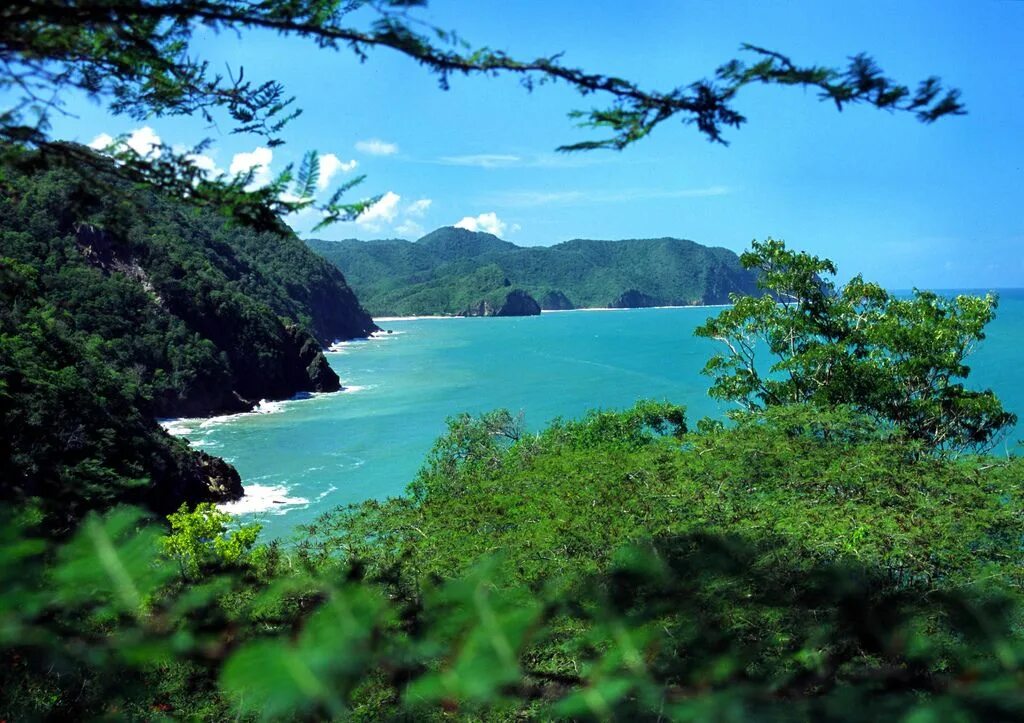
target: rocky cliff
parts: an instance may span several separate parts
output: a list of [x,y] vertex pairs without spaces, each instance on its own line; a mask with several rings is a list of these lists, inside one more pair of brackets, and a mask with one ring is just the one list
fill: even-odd
[[503,317],[540,315],[541,307],[535,299],[524,291],[516,289],[509,292],[503,298],[496,302],[486,299],[481,300],[462,311],[460,316],[494,316]]
[[227,462],[190,450],[183,441],[170,438],[156,422],[157,417],[197,416],[250,410],[263,399],[290,398],[297,393],[336,391],[342,384],[322,352],[325,343],[368,335],[377,329],[338,269],[312,252],[285,227],[258,231],[232,223],[215,213],[121,180],[100,156],[93,168],[27,166],[0,168],[0,328],[5,340],[0,353],[0,388],[6,390],[0,416],[6,438],[0,442],[0,466],[6,471],[0,494],[53,500],[57,516],[71,520],[82,511],[125,501],[144,504],[163,514],[186,502],[232,499],[243,493],[237,472]]
[[607,305],[611,308],[647,308],[662,305],[658,299],[634,289],[630,289],[617,297]]

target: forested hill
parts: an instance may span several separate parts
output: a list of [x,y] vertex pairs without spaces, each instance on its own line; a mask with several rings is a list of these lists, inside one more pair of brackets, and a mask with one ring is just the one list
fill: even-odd
[[364,336],[376,329],[339,272],[287,231],[258,232],[226,223],[223,218],[104,174],[104,160],[96,158],[100,171],[71,168],[20,170],[8,165],[0,171],[0,423],[5,431],[0,446],[0,465],[5,470],[3,496],[34,495],[65,505],[71,518],[75,504],[104,507],[120,499],[140,499],[160,509],[174,509],[181,501],[241,494],[237,473],[219,460],[192,453],[165,435],[154,420],[164,416],[193,416],[249,410],[262,399],[288,398],[299,392],[338,390],[339,380],[321,353],[322,342]]
[[520,247],[489,234],[444,226],[414,242],[399,240],[359,241],[308,241],[309,246],[342,269],[366,308],[375,315],[456,314],[471,312],[483,302],[490,302],[494,309],[511,290],[524,290],[544,309],[659,306],[727,303],[731,292],[757,293],[756,276],[742,268],[735,253],[723,248],[710,248],[688,240],[670,238],[611,241],[577,239],[549,247]]

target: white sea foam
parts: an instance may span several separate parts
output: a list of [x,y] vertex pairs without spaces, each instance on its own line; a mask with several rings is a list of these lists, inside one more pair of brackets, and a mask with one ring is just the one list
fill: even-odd
[[344,340],[336,340],[327,347],[327,352],[332,353],[341,354],[346,353],[349,349],[371,342],[394,338],[407,332],[400,330],[381,330],[372,333],[369,337]]
[[317,495],[316,500],[319,501],[323,499],[328,495],[333,492],[337,490],[337,487],[334,485],[332,485]]
[[191,433],[201,420],[196,419],[176,418],[158,419],[157,422],[166,432],[172,436],[183,436]]
[[261,512],[270,512],[274,514],[284,514],[297,507],[308,506],[310,502],[307,498],[289,495],[286,487],[282,485],[263,485],[250,483],[245,485],[245,493],[243,497],[234,501],[218,505],[218,509],[229,514],[236,515],[249,514]]
[[[186,436],[232,421],[248,417],[278,413],[285,410],[291,404],[334,393],[320,393],[300,392],[286,400],[262,400],[250,411],[231,414],[220,415],[204,418],[174,418],[157,420],[161,427],[169,434],[173,436]],[[194,445],[203,444],[203,440],[193,440],[189,442]],[[349,391],[347,387],[339,391]],[[365,387],[356,387],[359,391]]]
[[373,320],[376,322],[409,321],[429,319],[447,319],[464,318],[454,315],[425,315],[421,316],[401,316],[377,317]]

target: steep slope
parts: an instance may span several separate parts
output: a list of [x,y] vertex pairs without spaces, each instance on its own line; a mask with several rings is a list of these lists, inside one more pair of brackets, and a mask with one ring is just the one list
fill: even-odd
[[6,431],[0,449],[0,464],[5,470],[3,496],[38,496],[59,503],[69,520],[84,510],[130,499],[166,512],[184,501],[238,497],[242,489],[236,471],[219,460],[192,452],[166,435],[154,421],[160,416],[193,416],[248,410],[262,399],[286,398],[303,391],[333,391],[341,385],[321,352],[321,343],[367,335],[377,329],[339,272],[288,232],[258,232],[228,225],[221,217],[108,177],[85,176],[72,169],[21,171],[6,166],[0,176],[0,334],[0,422]]
[[544,309],[710,304],[727,303],[730,293],[758,293],[755,276],[741,267],[737,255],[727,249],[706,247],[688,240],[670,238],[611,241],[577,239],[549,247],[520,247],[487,234],[443,227],[415,242],[399,241],[308,241],[309,246],[342,269],[369,310],[377,315],[396,314],[462,313],[467,296],[478,296],[475,307],[505,286],[520,290],[537,300]]

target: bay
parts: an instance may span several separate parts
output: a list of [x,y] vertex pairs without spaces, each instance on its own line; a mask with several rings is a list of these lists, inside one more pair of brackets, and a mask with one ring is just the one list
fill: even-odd
[[[537,317],[403,320],[380,323],[392,333],[340,345],[327,356],[347,390],[299,400],[263,404],[260,412],[201,420],[176,420],[169,427],[201,449],[229,460],[239,470],[248,495],[225,508],[244,519],[262,522],[266,537],[284,537],[335,506],[401,494],[413,477],[438,436],[445,432],[445,418],[463,412],[477,413],[503,407],[524,415],[527,428],[537,430],[557,417],[576,417],[593,408],[625,408],[642,397],[685,404],[691,424],[703,416],[720,416],[725,407],[706,396],[710,380],[699,372],[717,344],[693,337],[693,329],[720,309],[696,307],[545,313]],[[971,360],[970,388],[994,388],[1010,410],[1024,416],[1024,388],[1020,376],[1024,334],[1024,290],[1003,290],[998,316]],[[997,447],[996,453],[1019,452],[1020,426]]]

